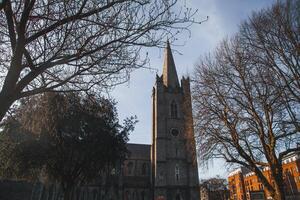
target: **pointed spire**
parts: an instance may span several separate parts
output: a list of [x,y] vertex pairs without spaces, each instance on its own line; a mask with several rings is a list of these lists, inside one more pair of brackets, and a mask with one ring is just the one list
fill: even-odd
[[164,56],[163,73],[163,82],[165,86],[170,87],[170,86],[174,88],[177,87],[179,87],[179,83],[178,78],[174,61],[172,53],[170,46],[169,40],[167,40],[167,45],[165,49]]

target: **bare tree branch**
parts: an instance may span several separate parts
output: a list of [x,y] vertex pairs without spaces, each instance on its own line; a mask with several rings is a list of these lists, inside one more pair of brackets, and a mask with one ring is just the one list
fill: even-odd
[[[272,8],[255,13],[249,20],[243,23],[239,32],[232,39],[228,39],[221,43],[213,54],[201,60],[195,69],[193,89],[194,107],[196,123],[196,129],[199,134],[198,142],[202,159],[207,160],[213,158],[223,158],[228,162],[244,166],[255,173],[274,199],[280,200],[285,199],[284,194],[282,163],[283,159],[292,152],[299,150],[300,134],[299,128],[300,118],[300,85],[299,46],[300,41],[299,32],[299,2],[294,4],[288,1],[284,3],[278,2]],[[262,171],[264,167],[269,167],[273,183],[267,178]]]
[[1,36],[0,51],[0,84],[1,88],[0,95],[0,120],[2,120],[11,105],[19,99],[27,96],[49,91],[84,91],[92,89],[100,91],[104,89],[127,81],[131,72],[136,69],[144,67],[146,58],[141,55],[141,47],[160,47],[167,37],[175,39],[176,35],[182,31],[187,31],[190,25],[198,22],[192,19],[196,11],[183,8],[175,8],[178,0],[155,0],[151,1],[145,0],[123,0],[105,1],[85,0],[80,2],[73,0],[66,1],[62,0],[55,1],[41,0],[37,1],[33,0],[20,1],[12,0],[1,4],[5,10],[0,12],[0,32]]

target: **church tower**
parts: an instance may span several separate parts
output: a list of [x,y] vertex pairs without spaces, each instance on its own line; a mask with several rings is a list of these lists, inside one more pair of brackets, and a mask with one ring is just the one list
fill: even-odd
[[174,61],[169,42],[168,42],[164,53],[163,76],[156,76],[156,82],[153,88],[152,97],[153,114],[152,123],[152,144],[151,149],[152,177],[153,199],[166,200],[199,200],[199,189],[198,170],[197,165],[193,125],[190,86],[190,82],[189,78],[182,78],[180,84],[179,82]]

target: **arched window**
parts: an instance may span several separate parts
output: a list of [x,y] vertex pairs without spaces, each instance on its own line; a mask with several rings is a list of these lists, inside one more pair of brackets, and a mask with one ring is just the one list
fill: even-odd
[[93,190],[93,198],[94,200],[97,199],[98,195],[98,191],[97,190]]
[[159,173],[158,179],[159,177],[159,180],[163,180],[164,178],[164,173],[165,172],[161,171]]
[[141,200],[145,200],[145,191],[142,191],[141,194]]
[[133,171],[133,163],[131,162],[130,161],[127,165],[128,171],[128,175],[132,175]]
[[132,194],[131,200],[135,200],[136,198],[136,192],[135,190]]
[[126,200],[130,200],[130,193],[131,192],[127,191],[126,190],[124,199]]
[[171,117],[173,118],[177,118],[178,117],[178,113],[177,106],[176,102],[173,100],[170,107],[171,107]]
[[147,164],[145,163],[143,163],[142,168],[142,175],[147,175]]
[[81,192],[80,188],[77,188],[76,191],[77,200],[80,200],[81,198]]
[[176,163],[175,170],[175,177],[176,181],[179,181],[179,167]]

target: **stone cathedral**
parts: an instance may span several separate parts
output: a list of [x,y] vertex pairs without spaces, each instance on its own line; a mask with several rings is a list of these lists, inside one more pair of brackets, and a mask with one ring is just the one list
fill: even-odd
[[153,103],[153,124],[151,152],[152,175],[153,179],[152,186],[154,190],[154,199],[161,197],[168,200],[190,200],[199,199],[198,182],[198,169],[196,163],[196,157],[193,156],[195,148],[192,115],[191,98],[189,80],[182,77],[180,85],[178,79],[176,69],[169,43],[167,42],[165,53],[163,69],[163,73],[161,77],[156,77],[156,83],[152,93]]
[[[88,185],[79,187],[75,189],[72,199],[77,200],[183,200],[200,200],[197,160],[196,159],[191,101],[190,86],[189,78],[183,78],[179,82],[174,61],[169,42],[168,41],[164,54],[163,74],[160,76],[156,75],[156,80],[152,92],[152,145],[136,144],[128,144],[128,148],[130,155],[124,163],[119,165],[106,177],[96,181]],[[61,190],[56,185],[46,186],[42,184],[34,184],[29,200],[56,200],[61,199]]]
[[182,78],[179,82],[173,57],[168,41],[165,51],[163,69],[163,74],[160,76],[156,76],[156,81],[152,93],[152,145],[133,144],[129,144],[129,148],[131,155],[126,161],[123,167],[123,189],[124,199],[148,200],[199,200],[199,186],[197,162],[195,155],[195,148],[190,89],[190,83],[189,78]]

